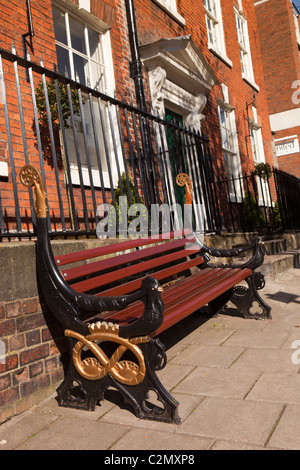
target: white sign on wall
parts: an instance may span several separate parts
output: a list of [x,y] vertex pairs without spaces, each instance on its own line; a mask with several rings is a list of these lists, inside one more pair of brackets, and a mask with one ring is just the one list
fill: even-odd
[[276,155],[277,157],[287,155],[293,154],[299,152],[299,142],[298,138],[295,138],[298,136],[293,136],[289,138],[275,140],[276,150]]

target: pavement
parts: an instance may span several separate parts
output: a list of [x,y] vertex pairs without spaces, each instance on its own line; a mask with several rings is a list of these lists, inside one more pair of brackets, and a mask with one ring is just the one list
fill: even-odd
[[119,458],[126,451],[154,451],[160,452],[169,450],[184,453],[205,450],[300,450],[300,269],[293,269],[276,281],[268,281],[261,295],[272,308],[272,320],[257,321],[239,318],[233,308],[215,318],[191,317],[161,335],[162,341],[166,344],[168,361],[166,368],[158,373],[164,385],[179,402],[180,424],[170,424],[137,419],[129,408],[120,402],[116,391],[108,389],[104,400],[94,413],[59,407],[54,395],[23,414],[14,418],[0,426],[0,450],[103,450],[105,458]]

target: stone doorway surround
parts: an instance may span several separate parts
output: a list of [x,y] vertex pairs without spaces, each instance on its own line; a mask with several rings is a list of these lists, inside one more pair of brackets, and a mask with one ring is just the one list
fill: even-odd
[[205,59],[201,51],[194,43],[190,35],[167,39],[161,39],[155,42],[140,47],[140,52],[143,63],[149,74],[149,81],[152,100],[152,112],[162,118],[165,116],[165,106],[183,116],[184,125],[189,127],[197,131],[201,131],[201,124],[205,118],[203,111],[207,102],[207,96],[211,89],[218,81],[213,71]]

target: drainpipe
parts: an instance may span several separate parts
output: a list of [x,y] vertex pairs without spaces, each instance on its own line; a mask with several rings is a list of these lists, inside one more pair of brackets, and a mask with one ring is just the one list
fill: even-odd
[[[142,63],[139,52],[138,36],[137,29],[135,11],[134,0],[125,0],[128,27],[132,61],[131,66],[131,73],[135,84],[137,105],[141,110],[147,112],[147,108],[144,88],[142,68]],[[154,190],[155,184],[154,180],[155,178],[155,172],[153,158],[153,152],[150,135],[150,131],[147,119],[141,117],[141,130],[144,137],[144,141],[143,145],[144,151],[144,159],[145,165],[144,170],[144,180],[147,187],[144,196],[146,206],[150,209],[150,205],[156,203],[155,188]]]
[[142,63],[140,58],[139,49],[137,29],[136,21],[135,12],[134,0],[125,0],[126,9],[127,15],[127,19],[129,34],[129,38],[131,50],[132,61],[131,65],[131,69],[132,77],[135,83],[137,103],[139,108],[143,110],[143,111],[147,111],[143,80],[142,67]]

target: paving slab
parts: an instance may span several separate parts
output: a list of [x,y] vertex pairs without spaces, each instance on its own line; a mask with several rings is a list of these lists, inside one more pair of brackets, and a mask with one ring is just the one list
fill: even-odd
[[69,417],[65,416],[59,418],[42,429],[39,433],[29,436],[27,440],[17,447],[18,450],[33,450],[37,449],[44,450],[105,450],[109,448],[122,436],[129,430],[129,427],[118,424],[114,424],[88,420],[71,416]]
[[26,441],[31,436],[39,434],[39,432],[49,425],[54,421],[58,419],[58,416],[54,414],[43,414],[31,412],[27,412],[22,415],[8,422],[3,424],[0,428],[0,450],[9,450],[13,449],[17,446]]
[[256,445],[265,446],[271,434],[275,424],[282,413],[282,406],[268,403],[262,403],[250,402],[240,399],[227,399],[211,397],[206,397],[189,417],[185,421],[181,426],[178,432],[207,437],[212,437],[221,440],[249,443]]
[[173,358],[170,362],[172,364],[191,365],[198,366],[206,366],[210,367],[227,368],[241,355],[244,349],[240,347],[227,347],[227,348],[218,346],[204,345],[193,344],[188,347],[180,354]]
[[250,335],[248,331],[237,331],[227,340],[225,344],[232,347],[255,348],[264,349],[262,348],[271,349],[280,349],[288,337],[289,335],[288,331],[281,332],[280,330],[270,331],[266,328],[262,330],[252,331]]
[[[65,449],[70,450],[88,449],[119,452],[127,450],[174,450],[180,452],[200,450],[300,450],[300,269],[294,269],[277,281],[268,281],[261,295],[272,308],[272,320],[257,321],[242,319],[230,305],[225,314],[211,318],[193,315],[160,336],[166,347],[168,364],[158,375],[163,385],[179,403],[180,424],[171,424],[137,419],[131,408],[123,403],[122,399],[116,390],[108,389],[104,399],[94,412],[89,412],[59,407],[54,395],[28,411],[0,426],[0,450],[18,449],[29,450]],[[150,399],[154,402],[156,398],[150,391]]]
[[197,367],[194,371],[189,374],[179,385],[175,387],[173,391],[188,394],[196,394],[204,396],[243,399],[249,392],[260,376],[259,372],[254,370],[232,369],[226,369],[203,367]]
[[189,450],[208,450],[214,443],[214,439],[175,433],[171,433],[166,430],[166,431],[149,430],[145,429],[137,434],[134,429],[124,435],[116,444],[112,446],[111,450],[121,450],[126,451],[129,447],[133,450],[156,450],[161,451],[171,450],[175,452],[178,448],[182,451]]
[[285,409],[277,426],[270,440],[268,445],[271,447],[279,447],[283,449],[290,450],[300,450],[300,406],[288,405]]
[[[243,353],[238,357],[231,367],[234,369],[253,370],[257,370],[263,372],[278,372],[296,374],[299,372],[299,364],[294,364],[292,360],[292,352],[287,349],[276,350],[274,349],[264,349],[253,348],[249,349],[245,349]],[[226,348],[222,348],[223,351]]]
[[300,405],[300,374],[292,374],[274,373],[264,372],[260,377],[250,392],[247,396],[247,400],[263,402],[287,404],[295,404]]

